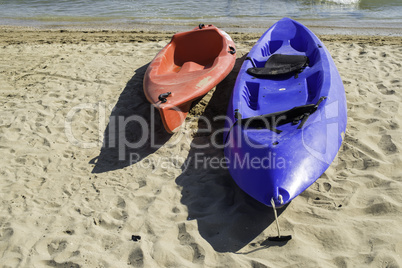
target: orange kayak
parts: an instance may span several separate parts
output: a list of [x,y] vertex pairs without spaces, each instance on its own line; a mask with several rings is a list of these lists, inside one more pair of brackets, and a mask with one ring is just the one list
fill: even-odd
[[143,84],[146,97],[159,111],[166,130],[170,133],[175,132],[181,125],[185,119],[193,101],[203,96],[225,78],[230,72],[234,66],[236,58],[236,52],[234,42],[227,33],[212,25],[205,26],[201,23],[199,27],[187,32],[178,33],[174,35],[169,43],[160,51],[149,65],[145,74]]

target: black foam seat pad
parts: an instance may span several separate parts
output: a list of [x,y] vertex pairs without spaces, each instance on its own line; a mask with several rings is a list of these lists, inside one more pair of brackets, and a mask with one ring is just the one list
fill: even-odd
[[309,61],[307,56],[299,55],[291,55],[277,54],[273,54],[269,58],[265,64],[265,66],[261,68],[255,67],[247,69],[247,72],[251,75],[258,77],[264,77],[282,75],[293,73],[297,73],[301,72],[303,68],[307,66]]
[[289,110],[282,111],[248,118],[240,119],[240,124],[249,128],[266,128],[271,130],[279,134],[281,131],[276,129],[276,127],[285,124],[292,122],[293,124],[297,124],[301,121],[297,129],[301,129],[308,118],[312,114],[317,110],[322,101],[324,101],[327,97],[324,96],[319,98],[318,102],[315,104],[308,104],[295,107]]

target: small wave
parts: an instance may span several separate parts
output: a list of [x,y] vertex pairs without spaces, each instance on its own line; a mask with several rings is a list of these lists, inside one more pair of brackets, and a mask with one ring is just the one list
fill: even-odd
[[327,0],[327,2],[339,4],[348,5],[353,5],[358,4],[360,0]]

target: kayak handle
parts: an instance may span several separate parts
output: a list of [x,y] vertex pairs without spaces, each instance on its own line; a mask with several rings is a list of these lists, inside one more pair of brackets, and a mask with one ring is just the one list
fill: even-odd
[[236,53],[236,49],[232,46],[229,46],[229,50],[230,49],[228,52],[233,55],[234,54]]
[[201,23],[201,25],[200,23],[198,27],[200,28],[198,29],[201,29],[205,27],[205,25]]
[[158,99],[162,102],[160,103],[164,103],[167,102],[167,98],[170,94],[171,96],[171,92],[165,92],[167,93],[163,93],[158,96]]

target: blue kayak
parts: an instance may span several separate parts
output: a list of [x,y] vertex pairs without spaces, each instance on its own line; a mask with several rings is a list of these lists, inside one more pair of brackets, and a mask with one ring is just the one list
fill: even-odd
[[332,58],[323,43],[305,26],[289,18],[283,18],[265,32],[250,51],[239,72],[229,104],[224,132],[225,147],[224,151],[231,175],[239,187],[256,200],[269,206],[278,207],[285,205],[316,181],[334,160],[344,138],[347,120],[345,92],[342,81]]

